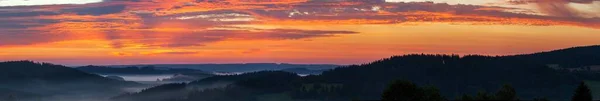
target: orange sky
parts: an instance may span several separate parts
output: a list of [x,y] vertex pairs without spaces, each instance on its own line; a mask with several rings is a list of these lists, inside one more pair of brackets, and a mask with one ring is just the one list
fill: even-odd
[[[318,64],[360,64],[395,55],[419,53],[444,54],[472,54],[501,55],[522,54],[570,47],[600,44],[600,18],[594,8],[600,7],[599,2],[570,2],[562,0],[510,2],[502,0],[488,0],[484,2],[462,2],[447,0],[428,2],[416,0],[380,0],[220,0],[216,1],[204,0],[154,0],[124,1],[114,0],[110,1],[77,4],[69,3],[51,5],[39,1],[39,5],[12,5],[0,5],[0,40],[0,61],[17,60],[31,60],[71,65],[144,64],[187,63],[257,63],[255,62]],[[547,12],[544,3],[561,4],[565,7],[552,9],[567,9],[563,12]],[[0,3],[12,3],[8,0]]]

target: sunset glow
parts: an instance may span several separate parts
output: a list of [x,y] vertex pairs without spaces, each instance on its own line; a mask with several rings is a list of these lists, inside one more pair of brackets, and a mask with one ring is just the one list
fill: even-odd
[[[190,63],[291,63],[314,64],[359,64],[395,55],[428,53],[437,54],[461,54],[508,55],[529,53],[569,47],[600,44],[600,2],[592,0],[579,0],[591,2],[569,2],[569,0],[537,0],[538,2],[527,0],[98,0],[55,0],[51,3],[44,0],[0,0],[0,61],[15,60],[31,60],[70,65],[105,64],[167,64]],[[549,9],[547,5],[560,5]]]

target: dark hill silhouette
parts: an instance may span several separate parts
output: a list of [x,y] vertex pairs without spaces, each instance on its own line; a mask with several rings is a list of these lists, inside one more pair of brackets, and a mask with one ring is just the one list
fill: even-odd
[[[599,81],[600,74],[593,72],[574,72],[561,69],[550,68],[548,64],[556,64],[574,67],[600,64],[600,46],[589,46],[587,47],[578,47],[554,51],[523,55],[505,56],[492,56],[470,55],[466,56],[450,55],[435,55],[415,54],[391,57],[366,64],[340,67],[324,72],[320,75],[313,75],[304,77],[290,76],[255,76],[259,75],[268,75],[270,72],[258,72],[247,75],[217,76],[196,81],[188,84],[188,89],[197,90],[189,92],[187,97],[175,97],[169,101],[241,101],[256,101],[260,99],[272,99],[283,100],[287,99],[327,101],[372,100],[379,100],[387,84],[395,80],[407,80],[418,85],[427,85],[437,87],[443,96],[450,99],[464,94],[473,95],[480,91],[495,91],[503,84],[511,84],[516,90],[519,98],[527,100],[539,97],[545,97],[556,100],[569,100],[575,87],[582,81],[586,80]],[[194,87],[211,85],[221,81],[232,82],[223,88],[207,89],[198,89]]]
[[30,61],[10,61],[8,62],[0,62],[0,82],[0,88],[8,88],[15,91],[24,92],[29,92],[31,93],[45,96],[60,97],[64,99],[74,96],[86,97],[99,96],[114,96],[114,93],[119,93],[125,87],[137,86],[138,84],[134,82],[128,82],[110,79],[98,75],[86,73],[72,68],[63,66],[46,63],[37,63]]
[[[289,81],[297,81],[300,77],[293,73],[278,71],[262,71],[260,72],[254,72],[236,75],[232,75],[216,76],[210,77],[192,82],[188,84],[184,83],[177,83],[161,85],[149,88],[137,93],[126,94],[111,98],[115,101],[153,101],[176,100],[181,100],[181,98],[187,97],[190,92],[200,93],[202,92],[194,92],[197,90],[204,90],[209,91],[223,88],[224,89],[234,89],[236,90],[230,93],[242,93],[237,95],[236,98],[243,99],[250,97],[241,95],[247,95],[255,93],[257,94],[262,92],[255,92],[253,91],[270,90],[283,91],[287,90],[291,90],[291,88],[286,88],[292,83]],[[224,95],[220,95],[209,95],[212,96],[226,96]],[[243,86],[234,86],[236,85],[245,85]],[[238,89],[240,88],[249,88],[247,89]],[[258,80],[260,83],[254,81]],[[233,94],[228,96],[234,96]]]
[[279,70],[282,71],[294,73],[306,75],[318,75],[325,71],[329,70],[330,69],[317,70],[313,70],[305,68],[290,68],[286,69]]
[[182,98],[186,96],[187,92],[189,92],[190,91],[186,89],[187,85],[186,83],[173,83],[169,84],[165,84],[157,86],[156,86],[146,89],[143,90],[138,93],[128,93],[124,94],[114,97],[111,98],[111,100],[116,101],[158,101],[174,99],[178,98]]
[[600,45],[596,45],[594,46],[588,46],[576,47],[570,48],[538,53],[511,56],[507,56],[507,58],[517,58],[521,59],[526,60],[529,62],[534,62],[544,64],[554,64],[559,65],[564,68],[579,68],[583,66],[595,65],[599,65],[600,64],[598,60],[600,60]]
[[295,75],[290,77],[295,77],[298,75],[292,74],[294,73],[275,71],[262,71],[260,72],[255,72],[247,73],[236,75],[232,75],[216,76],[203,79],[191,82],[190,85],[207,85],[207,84],[211,85],[215,83],[216,82],[232,82],[232,83],[236,81],[252,79],[265,78],[267,78],[275,76],[286,76]]

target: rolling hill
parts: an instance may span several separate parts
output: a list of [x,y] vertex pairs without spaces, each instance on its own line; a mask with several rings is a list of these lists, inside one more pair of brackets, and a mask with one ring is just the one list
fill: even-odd
[[[92,98],[100,98],[108,96],[114,96],[115,94],[121,93],[123,89],[128,87],[139,86],[139,83],[114,80],[97,75],[84,72],[68,67],[46,63],[37,63],[30,61],[11,61],[7,62],[0,62],[0,82],[0,89],[9,89],[7,90],[0,90],[0,94],[6,93],[11,95],[15,92],[25,92],[30,95],[40,95],[46,98],[34,98],[37,99],[51,100],[60,99],[64,100],[69,99]],[[24,100],[30,97],[20,98]]]
[[[600,81],[600,73],[585,71],[574,71],[552,68],[549,64],[565,65],[564,68],[594,65],[600,65],[600,46],[585,46],[531,54],[504,56],[494,56],[472,55],[467,56],[414,54],[390,57],[367,64],[345,66],[326,71],[321,74],[303,77],[291,76],[255,76],[273,74],[269,72],[257,72],[244,75],[216,76],[200,80],[187,84],[188,96],[170,97],[172,99],[161,99],[169,101],[241,101],[262,101],[266,99],[285,101],[293,101],[297,100],[308,101],[337,101],[360,100],[376,100],[380,98],[383,90],[392,80],[407,80],[420,85],[428,85],[438,88],[443,96],[450,99],[465,94],[472,95],[481,91],[492,92],[498,89],[504,84],[512,85],[517,91],[520,98],[525,100],[542,97],[554,100],[568,100],[578,83],[582,81]],[[218,84],[223,81],[230,82],[225,86],[214,88],[197,88],[204,86]],[[129,101],[142,101],[140,100],[130,99]],[[122,99],[128,96],[121,96]]]

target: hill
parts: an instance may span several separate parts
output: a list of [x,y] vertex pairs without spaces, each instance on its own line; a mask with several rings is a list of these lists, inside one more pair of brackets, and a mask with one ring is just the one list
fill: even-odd
[[[564,68],[594,65],[600,65],[600,46],[586,46],[531,54],[507,56],[493,56],[471,55],[466,56],[450,55],[436,55],[416,54],[396,56],[361,65],[345,66],[326,71],[319,75],[313,75],[304,77],[284,76],[268,76],[256,77],[249,75],[217,76],[190,83],[186,86],[193,91],[187,93],[188,97],[176,97],[167,101],[195,101],[199,100],[206,101],[263,101],[267,99],[277,101],[304,100],[317,101],[379,100],[387,84],[394,80],[407,80],[420,85],[430,85],[438,88],[444,97],[451,99],[464,94],[472,95],[481,91],[494,91],[504,84],[510,84],[516,89],[520,98],[525,100],[540,97],[544,97],[554,100],[568,100],[578,83],[585,80],[594,81],[599,81],[600,74],[596,72],[574,71],[553,68],[552,64],[564,65]],[[227,81],[231,83],[221,88],[207,89],[194,87],[210,85],[222,81]],[[261,72],[252,75],[267,75]]]
[[9,89],[11,90],[2,90],[0,93],[4,93],[25,92],[36,95],[41,95],[47,97],[53,97],[44,100],[57,99],[70,99],[89,98],[110,96],[114,96],[115,93],[121,93],[123,88],[140,85],[134,82],[128,82],[110,79],[98,75],[86,73],[72,68],[63,66],[46,63],[37,63],[30,61],[10,61],[8,62],[0,62],[0,82],[0,88]]
[[326,71],[330,69],[317,70],[313,70],[305,68],[290,68],[286,69],[283,69],[278,71],[282,71],[294,73],[301,75],[318,75],[325,71]]
[[[166,84],[153,87],[140,91],[142,92],[135,93],[125,94],[111,98],[115,101],[152,101],[175,100],[179,100],[186,97],[192,92],[196,92],[196,90],[213,90],[229,88],[239,88],[233,85],[246,85],[246,82],[237,82],[242,81],[250,80],[249,81],[257,80],[280,81],[278,82],[267,82],[259,84],[254,84],[257,86],[250,87],[246,87],[249,89],[242,90],[238,89],[232,92],[241,93],[245,93],[239,95],[246,95],[259,92],[252,92],[260,90],[249,90],[250,88],[255,89],[266,90],[268,89],[273,90],[291,90],[287,89],[288,85],[293,84],[288,81],[293,81],[299,79],[300,77],[293,73],[278,71],[262,71],[260,72],[254,72],[237,75],[214,76],[192,82],[188,84],[184,83],[178,83]],[[217,96],[215,95],[204,95],[207,96]],[[256,87],[260,86],[260,88]]]
[[535,63],[553,65],[558,66],[564,68],[578,68],[586,66],[598,65],[599,64],[600,56],[600,45],[595,45],[597,46],[586,46],[569,48],[545,52],[541,52],[532,54],[517,55],[513,56],[508,56],[505,58],[516,58],[526,60],[529,62],[533,62]]

